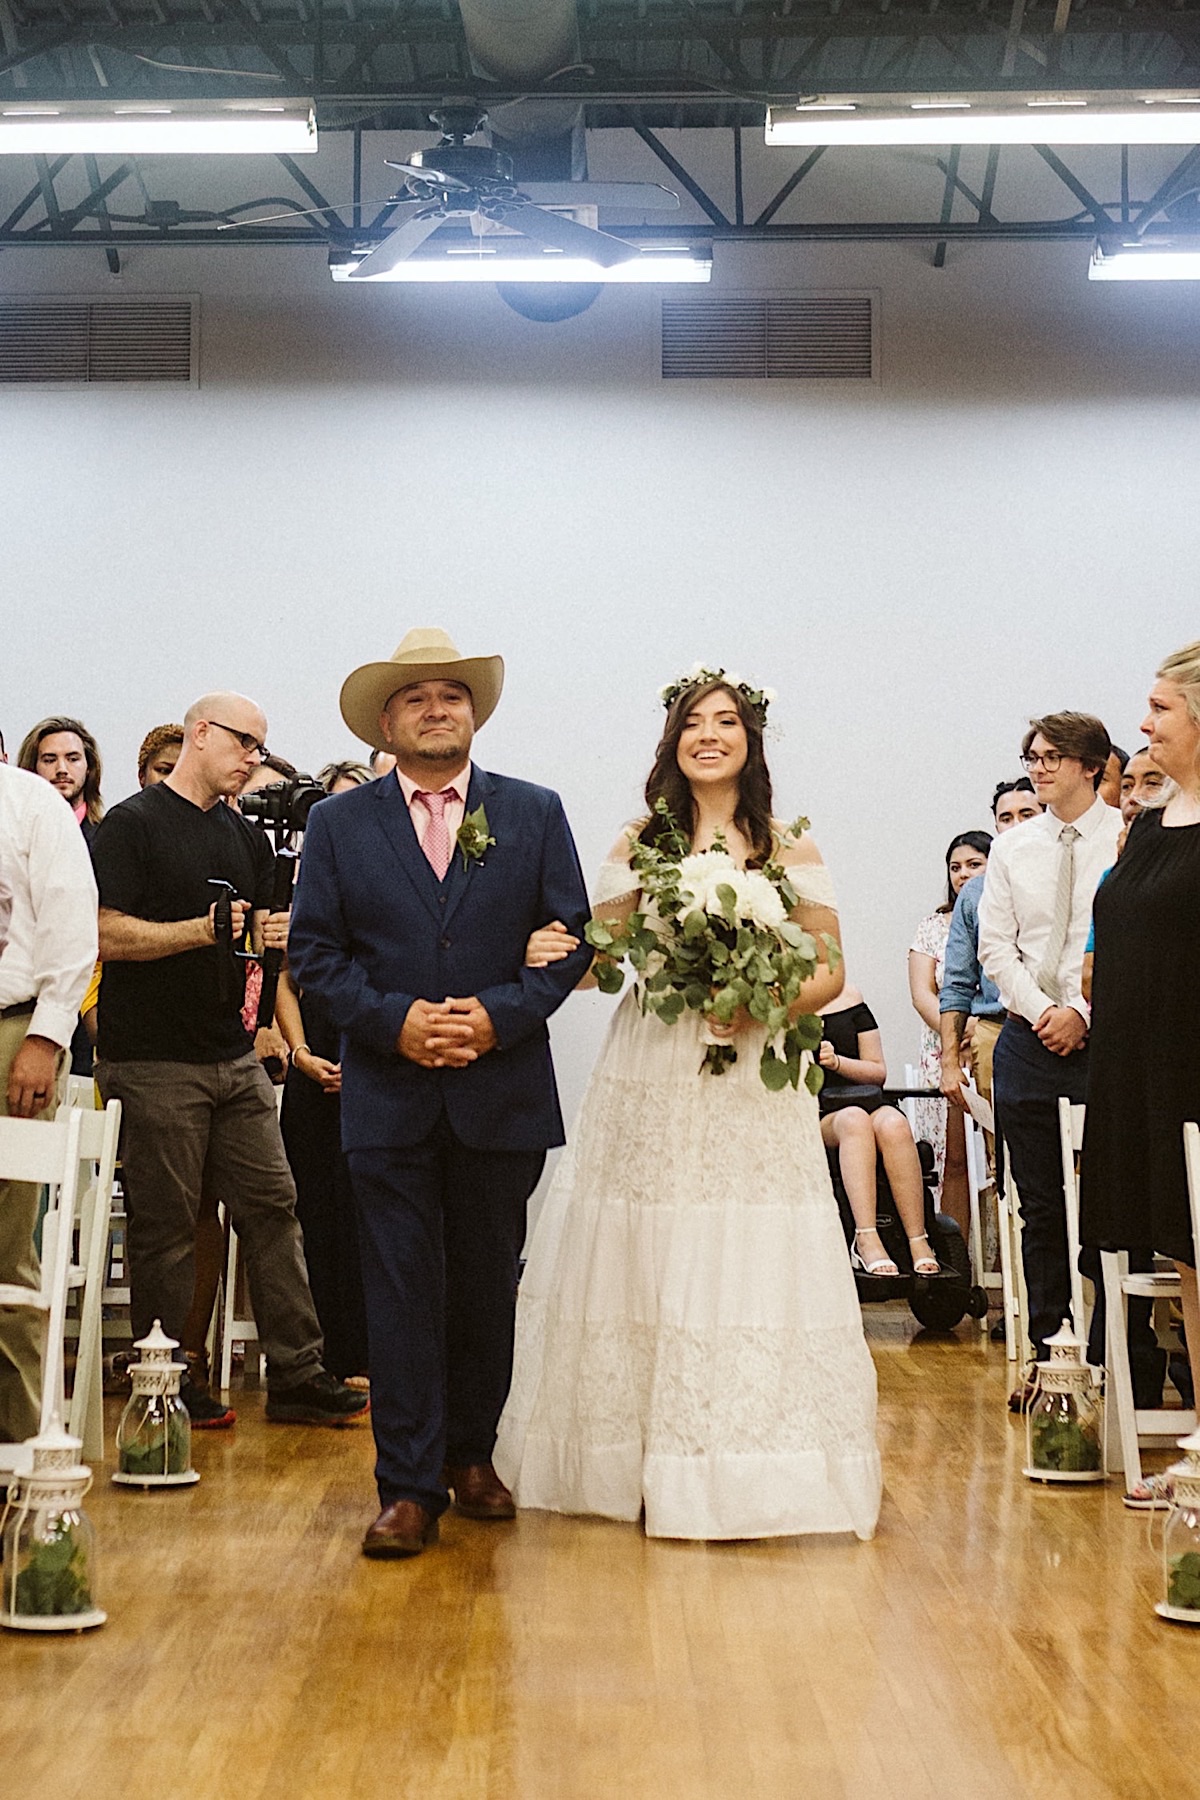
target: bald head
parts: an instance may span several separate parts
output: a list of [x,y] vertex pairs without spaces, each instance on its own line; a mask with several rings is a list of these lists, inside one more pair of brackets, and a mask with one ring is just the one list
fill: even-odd
[[240,730],[254,731],[253,725],[239,723],[243,715],[252,714],[262,727],[255,735],[265,739],[266,721],[261,711],[251,699],[234,691],[216,691],[202,696],[192,703],[185,714],[184,725],[187,731],[198,722],[223,720]]
[[171,786],[205,808],[222,798],[235,799],[265,754],[266,718],[253,700],[234,691],[217,691],[201,696],[187,710],[184,721],[184,745],[169,782]]

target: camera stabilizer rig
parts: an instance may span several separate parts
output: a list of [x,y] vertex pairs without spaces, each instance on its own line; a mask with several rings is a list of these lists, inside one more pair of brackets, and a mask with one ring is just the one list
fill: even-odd
[[[313,805],[327,796],[321,785],[304,774],[245,794],[240,803],[241,815],[261,828],[270,838],[275,859],[271,912],[282,912],[290,908],[301,839]],[[267,1028],[273,1023],[279,979],[286,953],[269,947],[261,952],[237,950],[232,939],[232,903],[236,893],[228,882],[213,877],[210,882],[218,891],[214,915],[214,937],[218,953],[218,995],[222,1004],[233,1004],[237,991],[237,965],[239,960],[260,962],[263,976],[255,1030]]]

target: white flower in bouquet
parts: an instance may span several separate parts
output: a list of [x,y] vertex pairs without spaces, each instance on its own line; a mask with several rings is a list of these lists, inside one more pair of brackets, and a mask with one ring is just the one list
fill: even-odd
[[735,888],[737,895],[737,918],[776,932],[787,921],[788,913],[776,886],[760,871],[746,871],[741,874]]
[[691,854],[682,858],[679,865],[681,907],[684,912],[694,909],[719,913],[723,908],[717,896],[717,888],[724,884],[732,885],[741,872],[730,854],[723,850],[710,850]]

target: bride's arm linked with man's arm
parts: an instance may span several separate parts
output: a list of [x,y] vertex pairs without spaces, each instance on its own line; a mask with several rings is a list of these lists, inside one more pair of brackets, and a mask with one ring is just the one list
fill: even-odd
[[[639,889],[630,885],[630,852],[634,827],[625,829],[602,865],[593,906],[593,917],[608,923],[625,924],[636,906]],[[562,960],[578,946],[580,940],[572,936],[560,920],[553,920],[530,935],[526,951],[526,966],[536,968]],[[590,989],[598,985],[590,962],[588,967],[576,985],[578,989]]]

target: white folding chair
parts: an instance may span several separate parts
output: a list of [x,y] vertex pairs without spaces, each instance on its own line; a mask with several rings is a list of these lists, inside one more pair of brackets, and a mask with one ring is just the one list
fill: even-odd
[[[82,1112],[75,1107],[61,1112],[54,1121],[0,1118],[0,1178],[46,1185],[50,1196],[43,1219],[40,1279],[36,1289],[12,1283],[0,1284],[0,1307],[32,1310],[42,1317],[44,1333],[39,1427],[45,1430],[55,1414],[64,1417],[64,1334],[75,1220],[82,1175],[81,1154]],[[28,1466],[28,1453],[23,1445],[0,1443],[0,1473],[24,1472]]]
[[1073,1104],[1066,1096],[1060,1096],[1058,1104],[1059,1131],[1068,1245],[1072,1322],[1077,1336],[1086,1339],[1091,1315],[1085,1316],[1083,1280],[1079,1266],[1080,1252],[1080,1208],[1077,1157],[1082,1148],[1087,1108],[1082,1104]]
[[120,1102],[113,1099],[104,1111],[82,1111],[80,1145],[86,1188],[80,1201],[78,1263],[71,1266],[69,1288],[78,1291],[80,1306],[74,1382],[67,1418],[67,1428],[82,1440],[84,1457],[92,1462],[104,1459],[103,1405],[103,1298],[109,1258],[110,1223],[121,1114]]
[[1010,1363],[1024,1358],[1027,1337],[1028,1301],[1024,1278],[1022,1248],[1022,1227],[1019,1196],[1011,1173],[1011,1159],[1006,1148],[997,1137],[998,1154],[1003,1153],[1004,1178],[997,1196],[999,1243],[1006,1357]]
[[[1196,1415],[1193,1411],[1167,1408],[1137,1409],[1134,1404],[1127,1335],[1127,1306],[1130,1295],[1150,1298],[1155,1304],[1155,1314],[1161,1314],[1169,1300],[1181,1296],[1181,1281],[1177,1270],[1170,1264],[1151,1272],[1131,1272],[1126,1251],[1101,1251],[1101,1263],[1106,1301],[1107,1431],[1109,1467],[1122,1469],[1127,1490],[1138,1485],[1142,1479],[1140,1450],[1144,1447],[1173,1448],[1178,1438],[1195,1428]],[[1184,1151],[1194,1228],[1200,1208],[1200,1137],[1195,1124],[1187,1123],[1183,1126]]]
[[[984,1196],[992,1190],[988,1174],[985,1135],[969,1112],[964,1117],[964,1130],[969,1203],[970,1246],[973,1280],[984,1288],[995,1287],[998,1279],[987,1270],[985,1263],[983,1216]],[[980,1331],[987,1334],[989,1321],[986,1311],[979,1322]]]

